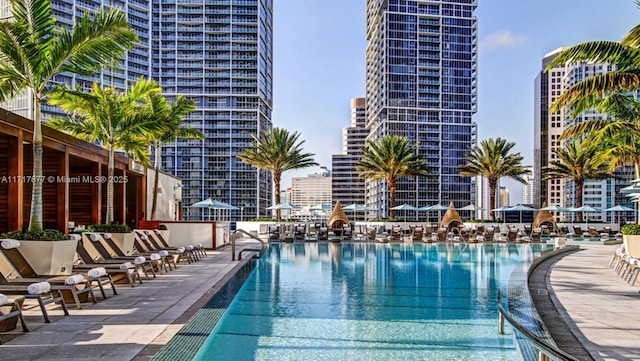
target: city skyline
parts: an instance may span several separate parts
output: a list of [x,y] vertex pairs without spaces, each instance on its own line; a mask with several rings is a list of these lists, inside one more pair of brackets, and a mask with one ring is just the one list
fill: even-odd
[[[617,0],[608,2],[616,6],[603,7],[601,1],[594,0],[553,2],[528,0],[515,3],[505,0],[480,1],[476,12],[479,22],[479,68],[478,113],[472,118],[478,125],[478,140],[500,136],[516,143],[515,151],[523,153],[525,165],[533,165],[533,98],[534,80],[544,55],[562,46],[569,46],[589,40],[620,40],[637,22],[639,11],[632,0]],[[307,1],[279,0],[274,11],[274,126],[300,131],[305,143],[305,149],[316,154],[316,161],[322,165],[331,166],[331,154],[339,153],[341,148],[341,129],[349,125],[348,99],[364,96],[365,76],[365,0],[311,2]],[[284,174],[282,187],[289,186],[291,177],[305,175],[315,169],[305,169]],[[521,185],[506,179],[503,184],[508,186],[514,199],[520,199]],[[596,23],[584,20],[596,17],[600,20]],[[325,26],[322,32],[317,30],[319,26]]]

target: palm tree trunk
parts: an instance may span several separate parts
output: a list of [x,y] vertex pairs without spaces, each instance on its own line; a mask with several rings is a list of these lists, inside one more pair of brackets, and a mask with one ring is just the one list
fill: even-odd
[[32,189],[32,193],[29,228],[30,231],[41,231],[43,228],[43,208],[42,204],[43,200],[42,194],[43,186],[42,157],[43,153],[41,122],[41,111],[40,98],[34,89],[33,94],[34,112],[33,145],[33,168]]
[[389,185],[390,196],[389,197],[389,207],[390,217],[391,219],[395,218],[395,211],[392,209],[395,205],[395,197],[396,185],[394,181],[388,179],[387,181]]
[[[281,200],[280,195],[281,177],[281,173],[279,172],[273,172],[274,183],[275,193],[275,205],[279,205]],[[279,221],[281,214],[280,209],[276,209],[276,216]]]
[[490,194],[489,203],[489,208],[490,221],[495,221],[495,212],[492,210],[496,208],[495,199],[496,201],[496,194],[497,182],[498,181],[489,179],[488,181],[489,187],[489,196]]
[[161,146],[157,141],[154,145],[155,154],[154,165],[154,172],[155,170],[154,179],[153,195],[152,202],[152,207],[151,211],[150,220],[155,220],[156,218],[157,200],[158,196],[159,178],[160,160]]
[[635,174],[635,179],[636,179],[640,178],[640,163],[636,162],[634,162]]
[[[577,180],[575,181],[576,189],[576,207],[578,208],[582,206],[583,204],[583,193],[584,181],[582,180]],[[577,217],[577,222],[582,222],[583,220],[583,214],[582,212],[578,212]]]
[[108,168],[107,189],[107,200],[106,219],[105,224],[111,224],[114,220],[114,185],[113,181],[114,171],[114,157],[115,152],[112,145],[110,145],[109,150]]

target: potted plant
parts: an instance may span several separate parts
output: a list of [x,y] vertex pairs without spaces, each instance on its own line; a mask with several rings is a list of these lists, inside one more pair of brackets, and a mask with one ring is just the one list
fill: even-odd
[[158,230],[163,238],[166,242],[169,242],[171,232],[167,227],[165,224],[160,224]]
[[626,252],[632,257],[636,258],[640,258],[640,224],[626,224],[621,228],[621,232],[623,235],[623,242]]
[[71,274],[76,251],[77,241],[67,239],[66,235],[56,230],[40,230],[36,231],[16,231],[0,234],[0,238],[5,239],[15,239],[20,241],[19,251],[39,275],[69,275]]
[[114,224],[93,224],[87,226],[87,232],[103,233],[107,233],[111,234],[111,237],[116,244],[124,253],[124,254],[129,256],[134,254],[134,245],[135,235],[127,224],[112,223]]

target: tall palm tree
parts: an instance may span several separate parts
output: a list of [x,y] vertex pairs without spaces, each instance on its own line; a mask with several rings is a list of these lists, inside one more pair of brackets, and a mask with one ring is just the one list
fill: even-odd
[[0,22],[0,102],[4,102],[13,98],[25,90],[31,95],[34,109],[33,148],[33,175],[36,182],[33,182],[29,230],[41,230],[43,221],[42,204],[42,155],[41,102],[46,96],[48,83],[57,75],[68,72],[84,75],[90,75],[100,71],[103,65],[117,62],[133,44],[137,37],[128,24],[126,15],[118,10],[98,11],[91,16],[85,16],[72,27],[55,27],[55,16],[49,0],[10,0],[12,11],[12,19]]
[[[611,177],[612,173],[609,167],[609,160],[599,155],[596,146],[587,140],[578,140],[568,143],[565,147],[561,147],[555,150],[557,160],[550,161],[549,165],[542,169],[543,175],[543,180],[560,179],[567,179],[574,182],[575,188],[576,207],[581,207],[583,204],[583,192],[584,184],[587,179],[606,179]],[[578,221],[582,222],[582,214],[578,212]]]
[[[255,143],[249,148],[245,148],[238,154],[238,158],[245,163],[251,166],[272,172],[275,191],[275,203],[280,205],[280,190],[282,174],[286,171],[296,169],[300,169],[318,165],[313,158],[314,154],[310,153],[304,153],[302,147],[304,140],[299,140],[300,134],[299,132],[290,133],[285,129],[275,127],[269,132],[265,131],[261,131],[259,136],[252,135]],[[277,218],[280,219],[280,210],[277,210]]]
[[101,142],[109,152],[108,163],[106,225],[114,221],[113,205],[114,183],[114,161],[116,149],[120,149],[149,165],[148,151],[149,139],[154,137],[156,132],[163,131],[163,123],[158,121],[148,107],[143,102],[152,93],[162,91],[157,82],[141,79],[131,86],[127,93],[121,92],[111,87],[100,88],[95,82],[90,93],[58,87],[49,94],[49,103],[58,106],[71,115],[67,118],[55,118],[48,123],[53,127],[66,132],[81,139],[91,142]]
[[[551,69],[569,62],[585,61],[589,62],[613,64],[617,65],[617,69],[610,72],[586,78],[571,87],[560,95],[552,105],[551,111],[556,111],[563,106],[572,106],[574,115],[579,114],[589,108],[594,99],[599,98],[608,93],[633,91],[640,88],[640,25],[635,25],[621,41],[592,41],[579,44],[564,50],[547,66],[547,70]],[[640,0],[635,2],[640,8]]]
[[600,150],[599,152],[613,160],[610,164],[610,170],[630,163],[634,164],[636,178],[640,178],[640,131],[640,101],[629,95],[614,93],[602,98],[590,101],[589,106],[601,113],[606,113],[609,117],[602,119],[587,119],[571,126],[564,131],[560,139],[588,138],[591,144],[596,144]]
[[394,219],[394,213],[393,208],[395,204],[395,195],[397,182],[404,177],[409,177],[428,176],[431,170],[424,160],[417,153],[418,147],[418,143],[410,144],[410,139],[404,136],[392,135],[387,135],[372,141],[368,141],[363,150],[363,156],[356,166],[356,169],[363,178],[374,181],[385,180],[389,189],[390,196],[389,201],[390,217]]
[[163,131],[157,133],[153,136],[152,143],[154,150],[154,167],[155,173],[151,214],[150,219],[154,220],[156,215],[159,180],[159,172],[161,168],[161,151],[164,144],[174,142],[180,139],[204,139],[204,135],[195,128],[182,128],[185,117],[196,109],[195,101],[189,99],[183,96],[178,96],[174,103],[170,104],[162,94],[153,92],[149,95],[148,104],[152,113],[158,122],[162,123]]
[[[495,139],[491,138],[481,141],[480,146],[474,145],[466,155],[466,163],[458,168],[459,175],[471,177],[476,176],[483,176],[487,179],[489,187],[489,202],[491,210],[495,209],[495,202],[497,185],[500,178],[505,177],[511,178],[526,185],[527,181],[521,176],[531,174],[522,164],[523,158],[520,153],[510,153],[515,144],[499,137]],[[490,219],[494,221],[494,214],[492,210],[490,214]]]

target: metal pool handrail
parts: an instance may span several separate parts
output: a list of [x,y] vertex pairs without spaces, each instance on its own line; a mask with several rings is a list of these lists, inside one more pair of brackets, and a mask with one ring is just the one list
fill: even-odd
[[[239,233],[243,234],[251,238],[260,242],[262,246],[261,249],[257,249],[251,248],[250,249],[246,248],[240,251],[238,255],[238,260],[241,260],[242,252],[249,251],[254,251],[259,252],[259,256],[263,256],[261,255],[266,251],[267,245],[263,240],[256,236],[242,229],[237,229],[231,234],[235,235]],[[231,249],[232,257],[232,261],[235,261],[236,253],[235,255],[236,242],[236,237],[231,237],[231,243],[232,251]]]
[[504,334],[504,320],[506,320],[521,334],[531,342],[538,351],[538,360],[542,361],[549,360],[552,358],[565,361],[578,361],[580,360],[550,344],[528,330],[513,318],[509,312],[505,310],[501,303],[502,297],[501,290],[498,293],[498,299],[497,303],[499,312],[499,334]]

